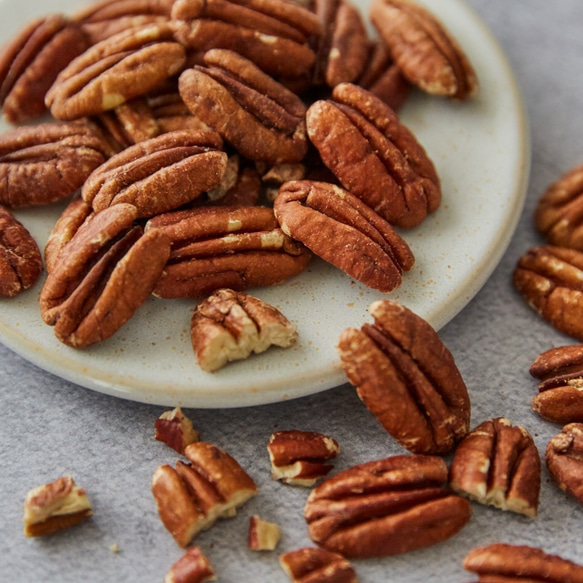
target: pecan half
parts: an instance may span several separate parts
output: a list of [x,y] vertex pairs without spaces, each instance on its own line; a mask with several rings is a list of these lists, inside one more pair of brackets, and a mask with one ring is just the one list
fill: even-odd
[[414,266],[414,256],[408,245],[388,223],[357,197],[334,185],[322,182],[298,181],[285,183],[274,203],[274,211],[283,231],[294,239],[300,241],[314,253],[364,284],[380,291],[390,292],[401,284],[403,271],[408,271]]
[[184,453],[191,463],[186,464],[178,460],[175,470],[167,464],[157,468],[152,478],[152,492],[157,504],[158,512],[163,523],[181,548],[187,546],[199,531],[210,528],[218,518],[235,516],[237,508],[257,493],[257,487],[252,479],[228,453],[213,445],[203,442],[198,442],[186,446]]
[[442,542],[457,533],[469,521],[471,514],[470,504],[447,487],[447,467],[441,458],[429,456],[396,456],[385,459],[365,463],[340,472],[314,489],[307,500],[304,513],[308,526],[308,532],[311,539],[328,550],[338,552],[347,557],[358,558],[382,557],[408,552]]
[[365,324],[361,330],[347,329],[341,335],[338,346],[342,365],[350,382],[357,387],[358,395],[387,431],[397,439],[403,447],[414,453],[446,453],[452,450],[457,442],[468,433],[470,418],[470,402],[467,389],[452,355],[429,324],[405,307],[389,300],[372,303],[369,309],[375,324]]
[[273,345],[285,348],[294,344],[297,338],[297,329],[280,311],[257,298],[228,289],[219,289],[198,304],[191,321],[191,340],[199,364],[203,370],[211,372],[217,370],[230,361],[244,359],[255,353],[263,352]]
[[248,549],[256,551],[271,551],[275,549],[281,537],[281,533],[277,524],[262,520],[257,514],[250,517],[248,533]]
[[359,583],[355,572],[349,561],[339,554],[318,548],[306,547],[280,555],[279,561],[282,568],[290,578],[293,583]]
[[340,451],[338,444],[334,439],[320,433],[292,430],[288,431],[278,431],[272,435],[267,447],[271,464],[271,472],[273,480],[280,480],[288,484],[310,487],[327,474],[333,466],[324,462],[336,457]]
[[6,119],[12,123],[22,123],[42,115],[46,112],[45,95],[61,71],[75,58],[87,49],[88,42],[80,28],[71,23],[64,15],[50,15],[31,22],[6,46],[0,56],[0,102]]
[[57,124],[47,123],[34,126],[23,126],[4,133],[0,135],[0,204],[13,208],[47,204],[69,196],[81,186],[92,171],[106,160],[109,148],[94,132],[80,124]]
[[534,221],[537,228],[551,244],[559,246],[573,248],[583,252],[583,163],[565,173],[556,181],[549,186],[539,201],[535,211]]
[[164,583],[204,583],[208,581],[215,581],[216,579],[214,571],[210,563],[207,558],[198,547],[194,546],[188,549],[178,561],[174,563],[164,579]]
[[230,288],[238,292],[253,287],[264,287],[281,283],[303,271],[312,256],[303,246],[290,239],[279,227],[272,210],[264,207],[204,207],[160,215],[149,220],[145,230],[162,230],[172,242],[172,253],[154,292],[158,296],[166,298],[187,297],[195,298],[207,295],[220,288]]
[[60,341],[72,347],[83,348],[108,338],[127,322],[138,308],[149,296],[164,267],[170,251],[170,243],[160,231],[143,234],[141,227],[132,227],[137,214],[135,207],[125,204],[120,204],[95,214],[81,226],[68,244],[66,253],[61,253],[43,288],[40,298],[41,313],[45,323],[55,326],[55,334]]
[[166,79],[180,72],[185,62],[184,48],[173,39],[173,28],[169,25],[155,25],[129,29],[94,45],[70,63],[59,75],[47,94],[45,101],[54,117],[63,120],[73,120],[85,116],[98,114],[113,108],[130,99],[144,94]]
[[36,242],[29,232],[14,216],[8,209],[0,206],[0,297],[14,297],[31,287],[38,279],[42,271],[43,266],[41,254]]
[[533,248],[519,259],[513,275],[514,286],[529,305],[557,330],[583,341],[583,253],[572,249],[547,245]]
[[180,407],[174,409],[163,413],[155,422],[155,439],[164,443],[179,453],[183,455],[185,447],[191,443],[199,441],[199,433],[193,427],[193,423],[189,418],[185,416]]
[[32,537],[48,535],[74,526],[84,521],[92,515],[92,509],[85,490],[76,485],[71,476],[64,476],[52,482],[33,489],[27,494],[24,504],[24,514],[23,518],[25,536]]
[[530,434],[522,426],[512,426],[511,422],[504,418],[497,418],[483,423],[469,433],[458,445],[450,469],[450,485],[457,492],[483,504],[488,504],[504,510],[508,510],[532,517],[536,516],[538,507],[541,477],[541,463],[538,451]]
[[408,0],[376,0],[371,4],[370,17],[373,24],[390,49],[392,55],[403,74],[409,81],[428,93],[447,96],[459,100],[464,100],[478,92],[478,79],[466,55],[451,35],[432,13],[418,4]]
[[583,422],[583,345],[575,345],[552,348],[544,352],[537,357],[530,368],[530,374],[540,381],[538,386],[539,394],[534,397],[531,403],[532,410],[545,419],[560,424],[576,422]]
[[294,163],[302,160],[307,150],[307,140],[304,119],[306,107],[297,96],[260,70],[250,61],[230,51],[216,49],[205,54],[206,67],[197,66],[182,73],[179,80],[180,95],[192,113],[210,127],[214,129],[241,154],[253,161],[263,161],[271,165],[287,162]]
[[176,208],[198,197],[204,192],[220,183],[226,166],[227,154],[220,150],[221,141],[217,133],[197,131],[175,131],[138,143],[114,156],[94,171],[87,179],[82,189],[82,197],[97,211],[119,203],[130,203],[136,207],[139,217],[150,217]]
[[464,561],[464,568],[479,575],[479,580],[485,583],[489,581],[526,581],[535,583],[554,583],[579,582],[583,581],[583,566],[578,565],[557,555],[548,554],[540,549],[528,546],[496,543],[487,546],[474,549],[466,557]]
[[572,423],[563,427],[562,431],[551,439],[546,450],[546,464],[552,478],[560,488],[576,498],[583,505],[583,423]]
[[176,0],[172,10],[172,17],[177,23],[176,38],[191,50],[203,52],[213,49],[227,49],[235,52],[250,60],[261,69],[270,75],[296,77],[309,72],[315,60],[315,54],[307,43],[308,36],[321,32],[321,24],[315,14],[298,4],[277,0],[266,2],[259,0],[239,0],[235,1],[217,0]]
[[432,163],[424,149],[407,127],[402,124],[390,107],[366,90],[351,84],[342,83],[333,89],[333,101],[321,100],[311,105],[307,112],[306,121],[308,136],[319,152],[324,163],[335,174],[346,189],[360,198],[390,223],[405,228],[414,227],[422,222],[428,213],[435,211],[440,204],[441,194],[439,179]]

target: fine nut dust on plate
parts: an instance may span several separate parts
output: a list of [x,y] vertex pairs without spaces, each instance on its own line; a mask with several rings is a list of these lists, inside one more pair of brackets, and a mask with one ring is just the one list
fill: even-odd
[[[190,343],[189,330],[193,301],[150,299],[113,338],[80,352],[57,342],[52,328],[42,322],[37,304],[42,282],[17,298],[0,300],[0,340],[28,360],[57,375],[88,388],[127,399],[170,406],[201,407],[228,407],[257,405],[311,394],[345,383],[335,346],[342,330],[372,320],[366,311],[371,302],[385,297],[403,303],[439,330],[470,301],[491,274],[509,243],[524,203],[530,159],[527,123],[516,83],[505,56],[489,31],[470,8],[460,0],[423,0],[423,4],[438,16],[466,52],[480,80],[480,95],[461,104],[415,92],[402,110],[401,117],[425,147],[436,166],[442,182],[443,205],[418,228],[402,232],[416,256],[416,266],[404,275],[402,287],[388,295],[369,289],[318,259],[312,261],[306,272],[283,285],[265,289],[254,289],[249,292],[280,309],[298,327],[299,341],[290,349],[271,348],[263,354],[229,365],[214,374],[204,372],[197,366]],[[0,42],[5,42],[26,22],[46,13],[46,5],[32,0],[0,0]],[[46,208],[26,209],[15,212],[42,248],[64,204],[60,203]],[[73,0],[59,0],[51,4],[50,11],[71,14],[87,3]],[[356,2],[367,15],[369,0]],[[2,121],[2,132],[9,127]]]

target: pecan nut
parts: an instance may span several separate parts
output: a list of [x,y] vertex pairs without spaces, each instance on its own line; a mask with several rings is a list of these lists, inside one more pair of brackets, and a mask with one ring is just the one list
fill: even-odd
[[458,445],[450,469],[450,485],[457,492],[479,502],[526,515],[535,518],[538,508],[541,478],[541,463],[538,451],[530,434],[523,427],[513,426],[506,418],[497,418],[483,423],[469,433]]
[[536,227],[546,238],[549,243],[562,247],[567,247],[583,251],[583,165],[579,165],[562,175],[558,180],[551,184],[540,199],[536,208],[534,218]]
[[518,260],[513,276],[514,286],[526,302],[557,330],[583,341],[583,252],[571,249],[547,245],[531,249]]
[[42,290],[40,298],[41,314],[47,324],[55,326],[55,334],[60,341],[72,347],[83,348],[108,338],[127,322],[149,296],[164,267],[170,251],[170,243],[161,232],[144,233],[141,227],[132,227],[136,216],[136,209],[130,205],[120,204],[95,214],[82,225],[68,244],[66,253],[61,253]]
[[328,551],[324,549],[307,547],[280,555],[280,564],[293,583],[359,583],[355,572],[349,561],[339,554]]
[[107,157],[108,147],[94,132],[80,124],[58,124],[49,123],[33,126],[23,126],[4,133],[0,137],[0,204],[13,208],[47,204],[69,196],[81,186],[92,171],[104,162]]
[[173,28],[169,25],[157,25],[127,30],[94,45],[70,63],[59,75],[47,93],[45,101],[54,117],[61,120],[72,120],[91,115],[95,115],[111,109],[132,98],[145,94],[166,79],[180,72],[185,62],[185,52],[183,47],[173,39]]
[[189,418],[185,416],[180,407],[173,409],[174,410],[164,412],[155,422],[155,439],[164,443],[179,453],[183,455],[185,447],[191,443],[199,441],[199,433],[193,427],[193,423]]
[[400,122],[396,114],[386,104],[366,90],[351,84],[342,83],[333,89],[333,100],[321,100],[311,105],[306,114],[306,123],[308,136],[319,152],[323,161],[347,190],[360,198],[391,224],[405,228],[413,227],[421,223],[427,215],[438,208],[441,198],[440,182],[434,167],[425,150],[406,126]]
[[403,271],[409,271],[414,266],[414,257],[408,245],[388,223],[357,197],[334,185],[321,182],[298,181],[284,183],[274,204],[274,211],[283,231],[295,240],[299,241],[320,257],[369,287],[385,292],[392,291],[401,284]]
[[216,580],[215,574],[213,568],[207,558],[198,547],[194,546],[189,548],[179,560],[173,564],[169,572],[165,575],[164,583],[203,583]]
[[541,549],[523,545],[513,545],[501,543],[496,543],[472,550],[466,557],[464,561],[464,568],[479,575],[479,580],[484,582],[491,581],[525,581],[554,583],[577,582],[583,581],[583,567],[559,556],[546,553]]
[[157,216],[149,220],[145,230],[161,229],[172,242],[172,252],[162,275],[156,286],[154,294],[164,298],[190,297],[195,298],[207,295],[220,288],[229,288],[239,292],[254,287],[264,287],[281,283],[302,272],[309,262],[311,255],[302,245],[291,240],[279,227],[272,209],[264,207],[203,207],[197,209],[178,211]]
[[220,150],[221,140],[215,132],[175,131],[138,143],[114,156],[94,171],[88,178],[82,188],[82,196],[97,212],[118,203],[129,203],[136,207],[139,217],[148,217],[174,209],[194,199],[220,183],[226,166],[227,154]]
[[20,223],[8,209],[0,206],[0,297],[13,297],[30,288],[38,279],[42,271],[43,266],[41,254],[38,245],[27,229]]
[[307,141],[304,118],[306,108],[300,99],[282,85],[261,71],[250,61],[230,51],[216,49],[205,54],[206,67],[197,66],[182,73],[179,80],[180,95],[190,110],[196,117],[215,130],[241,154],[253,161],[262,161],[272,165],[285,162],[294,163],[303,160],[307,150]]
[[540,381],[538,386],[539,394],[534,397],[531,403],[532,409],[543,418],[550,421],[563,424],[575,422],[583,422],[583,345],[572,345],[552,348],[539,355],[530,367],[530,374]]
[[87,49],[88,43],[82,31],[62,15],[50,15],[31,22],[5,47],[0,57],[0,102],[5,118],[12,123],[22,123],[40,116],[46,112],[45,95],[61,71],[75,58]]
[[431,94],[448,96],[458,100],[464,100],[478,92],[478,82],[475,72],[466,55],[451,35],[432,13],[418,4],[407,0],[376,0],[371,4],[370,15],[371,21],[383,39],[389,47],[394,59],[405,77],[413,84]]
[[223,450],[213,445],[203,442],[198,442],[186,446],[184,453],[190,464],[177,461],[175,470],[167,464],[157,468],[152,478],[152,492],[156,502],[161,521],[181,547],[187,546],[197,533],[204,529],[210,528],[218,518],[235,516],[237,508],[257,493],[257,487],[252,479],[241,467],[236,460]]
[[583,504],[583,423],[572,423],[563,427],[562,431],[551,439],[546,450],[546,464],[552,478],[561,489],[567,492]]
[[248,549],[258,551],[271,551],[275,549],[281,537],[281,533],[276,523],[272,523],[261,519],[257,514],[250,517],[248,533]]
[[429,324],[405,307],[389,300],[375,302],[368,308],[374,319],[374,324],[364,324],[361,330],[347,329],[341,335],[338,346],[342,365],[350,382],[357,387],[358,395],[387,431],[397,439],[403,447],[414,453],[447,453],[465,436],[469,428],[471,406],[467,389],[452,355]]
[[404,553],[436,544],[453,536],[469,521],[471,514],[470,504],[447,487],[447,468],[443,460],[439,457],[414,455],[410,456],[396,456],[355,466],[339,473],[323,482],[312,491],[305,506],[304,515],[308,524],[308,532],[311,539],[328,550],[353,558],[380,557]]
[[280,311],[257,298],[228,289],[219,289],[198,304],[191,321],[191,340],[199,364],[203,370],[210,372],[217,370],[230,361],[244,359],[252,353],[261,353],[273,345],[285,348],[294,344],[297,338],[297,329]]

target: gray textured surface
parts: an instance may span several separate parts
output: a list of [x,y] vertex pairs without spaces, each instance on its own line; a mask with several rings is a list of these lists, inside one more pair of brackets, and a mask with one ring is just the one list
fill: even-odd
[[[2,416],[0,427],[0,580],[25,582],[160,581],[181,552],[159,522],[148,486],[154,467],[175,460],[173,452],[153,439],[153,423],[163,408],[118,400],[73,385],[36,368],[0,345],[0,397]],[[551,329],[523,304],[510,285],[510,277],[517,258],[528,248],[541,242],[532,226],[532,211],[544,188],[566,170],[583,161],[583,34],[583,4],[579,0],[543,1],[469,0],[500,41],[516,73],[529,115],[532,137],[532,171],[526,206],[517,231],[502,261],[479,295],[439,334],[453,353],[470,390],[473,408],[472,425],[501,414],[530,429],[541,452],[559,428],[537,418],[528,407],[536,387],[528,374],[528,366],[539,353],[550,347],[574,342]],[[335,437],[344,449],[335,467],[339,470],[361,462],[403,452],[397,444],[378,426],[348,386],[292,402],[237,410],[188,410],[203,438],[230,451],[259,483],[261,493],[241,509],[237,518],[221,522],[196,540],[214,565],[220,581],[287,581],[277,562],[278,553],[254,554],[246,550],[247,517],[256,512],[280,525],[284,535],[278,551],[286,551],[310,544],[301,512],[308,491],[286,487],[270,481],[265,445],[273,429],[293,428],[322,431]],[[460,535],[436,547],[402,556],[354,563],[361,582],[471,581],[460,565],[470,548],[496,541],[532,544],[581,562],[583,554],[582,509],[551,484],[543,468],[540,512],[536,521],[473,504],[474,517]],[[22,500],[30,488],[69,472],[88,490],[96,515],[82,527],[42,540],[26,540],[21,533]],[[109,549],[114,542],[121,548],[117,555]]]

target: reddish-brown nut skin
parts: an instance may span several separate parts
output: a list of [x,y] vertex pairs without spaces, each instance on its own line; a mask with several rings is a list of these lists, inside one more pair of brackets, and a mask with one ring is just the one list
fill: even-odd
[[563,490],[575,498],[579,503],[583,505],[583,423],[571,423],[563,427],[562,431],[551,439],[546,449],[545,460],[549,473],[556,484]]
[[41,255],[37,244],[29,232],[14,216],[8,209],[0,206],[0,297],[13,297],[30,288],[38,279],[42,271],[43,264]]
[[202,583],[209,581],[216,580],[214,571],[210,563],[207,558],[198,547],[194,546],[189,548],[181,558],[175,563],[174,563],[164,579],[164,583]]
[[281,567],[288,575],[293,583],[359,583],[351,563],[340,554],[331,552],[321,548],[305,547],[300,549],[282,554],[280,560]]

